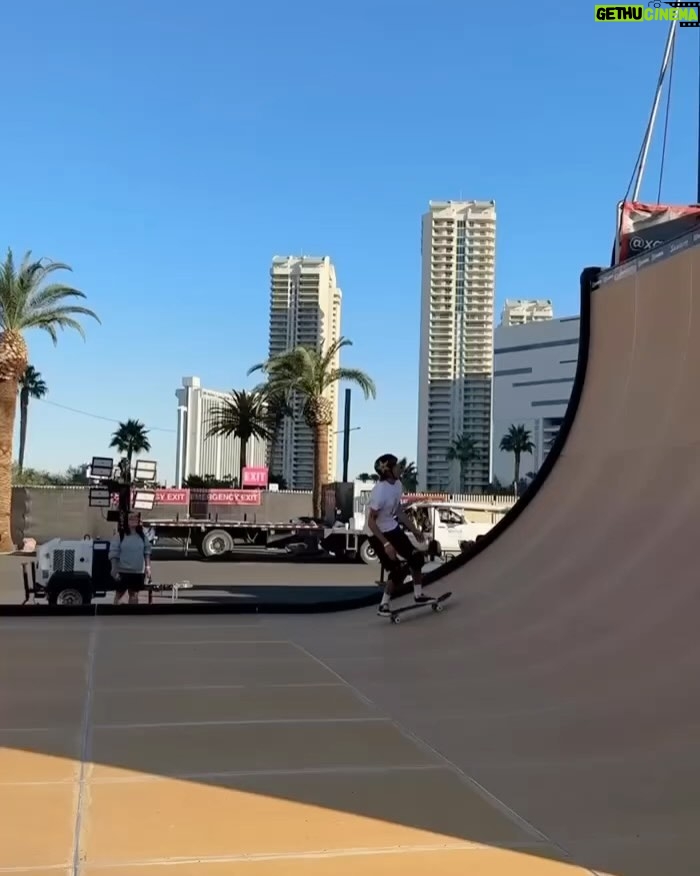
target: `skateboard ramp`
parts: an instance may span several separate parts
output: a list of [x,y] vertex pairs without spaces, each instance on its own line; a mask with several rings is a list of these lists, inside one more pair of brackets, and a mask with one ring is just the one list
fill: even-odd
[[[599,871],[633,876],[698,872],[700,844],[696,826],[700,811],[700,666],[698,546],[700,542],[700,235],[696,232],[617,269],[602,273],[593,285],[583,276],[581,360],[568,423],[542,477],[525,499],[496,527],[481,553],[446,564],[434,578],[462,598],[459,660],[466,672],[454,682],[451,705],[429,696],[420,702],[430,717],[416,720],[416,728],[523,816]],[[462,719],[454,718],[454,700],[472,705]],[[457,621],[453,614],[437,634],[443,641]]]
[[120,617],[0,619],[0,872],[89,876],[192,876],[354,876],[360,869],[374,876],[585,876],[698,876],[700,856],[700,641],[696,548],[700,502],[700,235],[673,242],[600,278],[592,289],[584,276],[580,364],[566,428],[535,485],[470,561],[445,565],[442,586],[455,592],[441,615],[416,610],[397,628],[367,609],[341,612],[232,615],[219,610],[199,619],[188,609],[163,617],[123,611]]

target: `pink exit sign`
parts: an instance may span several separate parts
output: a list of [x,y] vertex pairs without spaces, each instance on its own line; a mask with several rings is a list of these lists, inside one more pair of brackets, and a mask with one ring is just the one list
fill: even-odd
[[244,467],[242,474],[243,480],[241,486],[245,488],[266,488],[268,485],[268,467]]

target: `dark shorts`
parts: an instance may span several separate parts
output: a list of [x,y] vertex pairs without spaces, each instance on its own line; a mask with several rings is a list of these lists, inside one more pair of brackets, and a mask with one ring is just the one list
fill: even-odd
[[116,592],[121,593],[128,591],[130,593],[135,593],[144,589],[145,583],[145,573],[122,573],[116,583]]
[[422,554],[411,541],[404,530],[399,526],[383,534],[384,538],[394,547],[399,556],[399,561],[389,559],[385,552],[382,542],[373,535],[370,541],[376,552],[383,568],[389,573],[398,570],[404,562],[410,567],[416,569],[422,568],[424,559]]

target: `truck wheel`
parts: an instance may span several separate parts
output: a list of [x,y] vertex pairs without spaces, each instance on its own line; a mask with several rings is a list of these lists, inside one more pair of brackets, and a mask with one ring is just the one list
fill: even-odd
[[374,565],[378,563],[379,559],[376,552],[369,541],[368,539],[362,542],[359,551],[359,556],[362,562],[368,565]]
[[209,558],[217,556],[222,556],[232,551],[234,544],[233,540],[230,534],[224,530],[220,529],[215,529],[205,534],[201,543],[201,551],[204,557]]

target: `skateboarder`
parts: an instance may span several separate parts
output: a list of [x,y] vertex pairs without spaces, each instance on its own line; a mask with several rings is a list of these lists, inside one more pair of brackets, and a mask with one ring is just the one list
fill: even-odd
[[415,601],[421,603],[434,602],[431,598],[423,594],[421,569],[424,563],[423,553],[412,544],[403,527],[409,530],[421,544],[425,538],[401,508],[402,487],[397,456],[385,453],[375,461],[374,467],[379,479],[372,491],[369,502],[368,527],[371,533],[370,540],[387,575],[387,583],[377,614],[389,615],[391,611],[391,597],[403,581],[402,565],[404,561],[411,570]]

